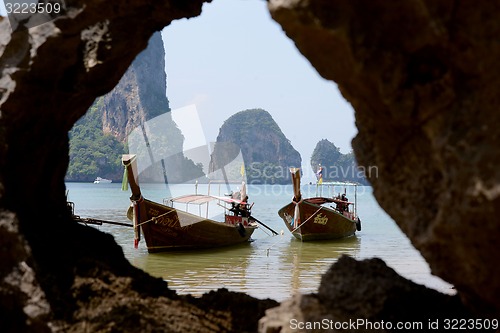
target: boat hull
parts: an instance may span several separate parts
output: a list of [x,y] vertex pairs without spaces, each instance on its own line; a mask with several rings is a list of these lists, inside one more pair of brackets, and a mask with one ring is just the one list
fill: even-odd
[[147,200],[143,201],[146,216],[140,217],[141,228],[146,242],[147,248],[149,253],[187,249],[197,249],[221,247],[247,242],[257,226],[248,224],[248,219],[229,215],[227,223],[214,221],[210,219],[206,219],[189,213]]
[[[354,235],[356,231],[356,221],[352,215],[348,212],[342,213],[334,209],[318,205],[305,201],[298,203],[291,203],[280,209],[278,213],[293,236],[302,241],[308,241],[334,239],[340,239]],[[298,205],[298,215],[300,218],[299,223],[300,227],[295,230],[294,224],[296,216],[296,205]]]

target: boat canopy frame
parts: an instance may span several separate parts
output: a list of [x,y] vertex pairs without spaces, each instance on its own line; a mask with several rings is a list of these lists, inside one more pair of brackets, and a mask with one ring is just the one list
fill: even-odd
[[327,198],[322,196],[322,187],[325,186],[328,188],[328,192],[330,192],[330,188],[331,188],[333,193],[335,193],[335,186],[339,186],[344,187],[344,194],[346,193],[346,189],[348,186],[354,188],[354,203],[350,202],[345,202],[348,204],[353,204],[353,208],[354,216],[357,217],[357,187],[361,184],[353,182],[331,181],[333,182],[327,182],[317,183],[316,186],[316,195],[319,199],[319,197]]
[[217,201],[219,205],[228,210],[229,208],[220,204],[221,201],[225,203],[243,204],[245,205],[248,203],[241,200],[230,198],[210,195],[198,194],[189,194],[171,198],[167,198],[163,199],[163,204],[170,207],[174,208],[174,204],[186,204],[185,211],[189,213],[189,205],[197,205],[199,211],[198,215],[202,218],[201,209],[202,205],[206,204],[206,213],[205,218],[208,218],[209,203],[213,201]]

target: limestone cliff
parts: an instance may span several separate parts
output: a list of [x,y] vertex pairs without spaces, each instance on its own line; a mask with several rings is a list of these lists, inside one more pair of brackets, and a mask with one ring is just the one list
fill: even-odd
[[[143,122],[170,111],[169,103],[166,93],[165,52],[162,38],[160,32],[156,32],[151,38],[146,49],[138,55],[122,78],[114,89],[103,97],[103,102],[100,107],[103,115],[102,124],[103,132],[111,134],[123,142],[125,142],[128,134]],[[172,127],[165,129],[169,131],[176,131],[180,134],[176,127],[171,123]]]
[[[97,99],[87,113],[78,121],[70,132],[70,162],[66,177],[66,181],[92,181],[98,176],[121,182],[123,171],[120,158],[123,153],[129,153],[128,136],[132,131],[148,121],[162,115],[160,133],[148,133],[150,141],[154,141],[160,136],[169,136],[164,141],[160,151],[151,151],[156,161],[140,175],[142,181],[164,182],[166,177],[171,182],[179,182],[187,178],[192,179],[200,176],[203,172],[192,161],[185,159],[182,153],[183,136],[173,121],[169,113],[170,109],[166,93],[165,53],[161,32],[156,32],[149,41],[147,48],[138,55],[119,82],[111,92]],[[142,158],[150,161],[149,150],[144,146],[129,152],[138,154]],[[163,172],[161,161],[162,157],[167,171]]]
[[217,169],[233,160],[241,149],[248,183],[253,184],[290,184],[288,167],[301,167],[301,156],[292,146],[270,114],[266,111],[261,109],[249,109],[237,113],[226,120],[220,129],[212,155],[212,169]]
[[317,171],[320,164],[323,169],[323,181],[350,181],[362,184],[367,184],[365,173],[377,172],[376,168],[367,169],[358,167],[353,153],[352,152],[345,154],[341,153],[339,148],[335,146],[335,144],[325,139],[318,141],[310,160],[312,170]]

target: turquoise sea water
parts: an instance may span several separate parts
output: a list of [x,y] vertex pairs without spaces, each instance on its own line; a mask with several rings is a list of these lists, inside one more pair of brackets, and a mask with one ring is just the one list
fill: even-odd
[[[373,196],[371,187],[359,186],[357,191],[358,213],[362,222],[362,230],[353,237],[342,240],[301,243],[291,235],[276,212],[292,198],[292,185],[249,185],[247,190],[251,202],[255,202],[252,215],[278,232],[283,231],[282,235],[271,237],[268,231],[261,228],[255,232],[251,243],[226,248],[200,251],[148,254],[143,239],[136,250],[133,245],[133,229],[125,227],[106,225],[96,227],[102,231],[112,234],[130,262],[154,276],[161,277],[169,282],[169,286],[181,293],[201,294],[210,290],[224,287],[230,290],[244,292],[258,298],[268,297],[281,301],[288,298],[295,292],[309,293],[317,290],[321,276],[343,253],[358,259],[377,257],[381,258],[401,275],[413,281],[446,293],[453,293],[451,285],[432,275],[426,262],[389,216],[379,207]],[[130,193],[121,191],[121,184],[67,183],[68,199],[76,204],[75,213],[83,217],[130,223],[126,216]],[[144,197],[161,203],[167,191],[164,184],[140,184]],[[170,192],[175,196],[195,192],[194,185],[170,185]],[[304,196],[316,196],[316,186],[306,185],[301,188]],[[212,185],[211,194],[224,194],[228,189]],[[207,185],[198,185],[198,193],[208,193]],[[349,199],[354,201],[354,193],[347,191]],[[344,190],[338,187],[336,191]]]

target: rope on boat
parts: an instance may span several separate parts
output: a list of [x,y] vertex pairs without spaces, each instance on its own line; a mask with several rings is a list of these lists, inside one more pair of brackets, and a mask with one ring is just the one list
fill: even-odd
[[259,230],[263,231],[268,237],[272,237],[275,236],[268,233],[263,229],[259,228]]
[[313,214],[302,223],[291,231],[292,234],[294,232],[306,223],[322,209],[323,207],[320,206]]
[[138,227],[142,225],[150,222],[154,222],[158,219],[171,213],[175,212],[175,210],[173,210],[168,212],[155,217],[153,217],[150,219],[141,223],[137,224],[137,228]]
[[[292,234],[298,229],[306,223],[320,211],[323,207],[320,206],[313,214],[302,223],[291,231]],[[266,249],[266,256],[269,256],[269,252],[271,248],[272,248],[279,243],[280,240],[281,242],[281,239],[274,243]]]
[[[219,272],[207,278],[211,280],[226,274],[229,269],[237,269],[241,267],[246,263],[244,261],[240,264],[235,266],[235,265],[224,264],[223,267],[225,269]],[[281,242],[285,241],[283,237],[279,237],[277,241],[275,241],[270,247],[261,250],[265,253],[268,258],[270,249],[280,242]],[[203,283],[204,282],[199,282],[201,283],[198,283],[193,286],[187,286],[181,289],[177,289],[178,292],[183,292],[194,287],[198,287],[202,285]],[[274,235],[271,235],[265,232],[264,229],[258,228],[263,231],[264,231],[265,234],[270,237],[274,237]],[[222,287],[225,287],[226,285],[225,283],[221,283]],[[281,233],[281,236],[283,236],[283,233]]]
[[266,256],[269,257],[269,252],[274,246],[283,241],[283,237],[279,237],[281,238],[279,239],[270,246],[269,247],[265,249],[266,253]]

